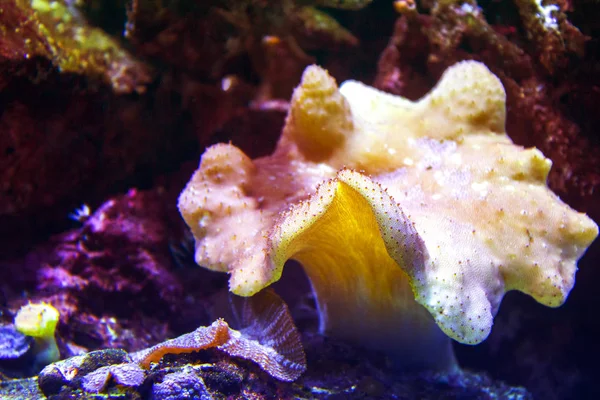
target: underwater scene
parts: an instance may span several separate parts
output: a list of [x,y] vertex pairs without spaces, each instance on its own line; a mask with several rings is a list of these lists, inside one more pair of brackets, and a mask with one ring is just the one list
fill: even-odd
[[258,400],[262,399],[537,400],[600,399],[600,264],[600,9],[598,0],[0,0],[0,399]]

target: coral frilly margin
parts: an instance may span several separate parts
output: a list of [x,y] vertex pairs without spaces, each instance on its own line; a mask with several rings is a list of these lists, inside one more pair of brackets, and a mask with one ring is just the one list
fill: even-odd
[[392,353],[407,367],[446,369],[456,366],[448,337],[463,343],[476,344],[487,338],[503,295],[510,290],[520,290],[545,305],[555,307],[563,304],[574,283],[576,263],[599,232],[595,223],[585,215],[572,210],[547,188],[546,179],[552,163],[539,151],[514,145],[505,132],[505,92],[500,82],[482,63],[467,61],[449,68],[434,89],[417,103],[381,92],[357,82],[347,81],[339,88],[326,71],[313,65],[305,70],[300,86],[295,90],[285,128],[274,154],[253,161],[233,145],[218,144],[206,150],[199,167],[178,200],[180,212],[196,238],[196,263],[211,269],[230,273],[230,290],[238,295],[251,296],[280,278],[286,259],[301,261],[317,296],[322,332]]

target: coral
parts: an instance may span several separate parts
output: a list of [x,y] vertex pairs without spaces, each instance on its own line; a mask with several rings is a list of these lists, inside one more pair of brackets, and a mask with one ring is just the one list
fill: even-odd
[[546,179],[552,163],[538,150],[514,145],[505,133],[505,92],[499,80],[480,62],[462,62],[448,69],[433,90],[417,102],[380,92],[356,82],[347,82],[339,88],[323,69],[309,66],[293,96],[284,132],[273,155],[252,161],[233,145],[217,145],[208,149],[179,200],[179,210],[196,238],[196,263],[211,269],[230,273],[230,290],[248,297],[279,279],[286,259],[299,259],[311,281],[318,302],[322,331],[394,353],[407,367],[450,369],[455,365],[449,344],[439,329],[457,341],[476,345],[487,337],[505,291],[521,290],[547,306],[557,307],[564,302],[573,285],[577,261],[597,235],[598,227],[586,216],[572,210],[547,188]]
[[[0,137],[0,233],[11,239],[0,244],[1,250],[16,254],[27,250],[27,243],[70,228],[64,216],[83,202],[98,205],[106,198],[137,184],[136,180],[164,172],[181,160],[197,158],[196,152],[212,141],[211,137],[232,117],[245,113],[253,98],[267,99],[271,96],[288,99],[304,68],[315,56],[332,58],[341,51],[352,53],[356,39],[334,19],[312,6],[331,6],[327,3],[290,2],[294,7],[283,15],[279,2],[210,0],[137,1],[8,0],[0,5],[0,127]],[[250,21],[250,26],[237,26],[219,13],[218,8]],[[299,59],[286,37],[294,37],[300,49],[311,57]],[[337,5],[353,8],[369,3],[365,1],[351,1]],[[316,27],[302,19],[305,5],[307,13]],[[335,26],[338,30],[332,33],[318,24],[324,21],[327,27]],[[261,147],[261,141],[252,140],[252,146]],[[241,3],[248,5],[247,9],[235,8]],[[127,16],[126,35],[122,31]],[[263,101],[257,101],[257,108],[263,107]],[[359,13],[347,11],[342,15]]]
[[[161,173],[174,165],[173,160],[188,157],[196,157],[197,146],[207,143],[209,138],[234,112],[240,104],[249,101],[234,90],[230,93],[187,79],[166,79],[143,96],[116,96],[109,87],[94,88],[94,83],[82,77],[61,73],[50,66],[42,65],[46,73],[30,71],[33,75],[38,74],[39,82],[31,82],[28,75],[11,74],[0,66],[0,72],[10,76],[10,83],[0,94],[0,164],[0,234],[7,238],[1,245],[3,254],[15,254],[19,248],[27,247],[32,237],[46,236],[72,228],[66,216],[83,202],[97,206],[116,193],[126,191],[133,180],[139,178],[142,170],[144,177]],[[27,70],[32,69],[33,60],[25,60],[14,64],[27,66]]]
[[[320,50],[337,51],[342,50],[351,51],[358,43],[357,38],[326,11],[316,8],[321,7],[355,10],[365,7],[371,1],[307,1],[287,0],[266,2],[253,0],[216,0],[195,2],[191,8],[188,0],[177,0],[167,3],[144,0],[133,0],[129,8],[125,35],[134,45],[139,53],[154,58],[195,75],[218,81],[231,75],[247,80],[253,80],[258,76],[260,81],[257,99],[266,100],[272,98],[288,98],[304,67],[314,61],[314,52]],[[233,67],[239,64],[243,59],[242,71]]]
[[573,25],[569,21],[562,4],[558,1],[526,0],[516,0],[515,2],[529,38],[535,45],[540,64],[545,68],[548,73],[553,74],[567,66],[569,62],[568,57],[573,54],[583,57],[585,43],[588,39]]
[[151,364],[158,362],[167,354],[177,354],[188,353],[205,349],[219,346],[227,342],[230,338],[229,327],[223,319],[219,319],[207,327],[200,327],[195,331],[156,345],[148,349],[133,354],[133,360],[145,368],[149,368]]
[[[560,37],[560,46],[544,47],[542,32],[529,30],[526,19],[535,22],[536,15],[523,15],[524,9],[516,4],[536,2],[463,2],[444,1],[420,2],[421,7],[410,12],[402,11],[390,40],[379,61],[378,73],[374,86],[387,92],[415,99],[427,92],[445,68],[461,60],[477,60],[483,62],[501,81],[507,93],[507,111],[506,132],[515,143],[527,147],[536,146],[553,163],[547,182],[552,191],[573,208],[587,214],[598,223],[600,219],[600,150],[598,136],[599,114],[594,111],[600,101],[600,81],[598,72],[598,8],[585,1],[541,1],[542,6],[556,9],[550,14],[559,20],[559,31],[549,31],[549,38]],[[556,399],[585,397],[596,376],[593,368],[580,368],[593,362],[582,361],[589,357],[599,330],[593,307],[587,305],[597,303],[595,283],[598,279],[598,251],[600,242],[596,241],[579,264],[578,282],[566,305],[558,310],[542,310],[524,296],[514,293],[503,304],[490,339],[476,349],[461,347],[457,354],[462,363],[476,369],[483,368],[495,376],[514,382],[520,382],[533,392],[536,398]],[[520,347],[527,356],[515,359],[512,355]],[[506,321],[515,321],[519,329],[511,329]],[[582,31],[563,29],[572,23]],[[558,319],[564,329],[554,330]]]
[[31,346],[32,338],[16,330],[13,325],[0,325],[0,361],[18,359],[28,352]]
[[[358,399],[384,397],[431,400],[450,396],[457,399],[490,398],[524,400],[532,399],[525,389],[494,381],[485,375],[468,372],[450,376],[431,373],[410,374],[393,372],[384,361],[362,351],[311,333],[309,337],[311,368],[294,383],[270,379],[253,363],[236,357],[230,357],[222,351],[211,349],[191,354],[170,355],[141,374],[138,366],[121,350],[102,350],[60,361],[44,369],[32,386],[30,381],[0,381],[0,397],[9,399],[40,398],[45,394],[49,399],[62,398],[148,398],[151,392],[155,399],[172,399],[191,398],[204,400],[224,398],[267,398],[290,399],[294,398],[327,399],[338,397],[349,399]],[[106,370],[120,374],[120,383],[110,378],[99,393],[85,393],[84,385],[94,379],[106,377]],[[126,376],[127,371],[136,371]],[[28,395],[29,390],[37,395]],[[105,382],[101,378],[99,387]],[[139,384],[143,375],[143,384]]]
[[[310,3],[326,7],[348,9],[361,9],[371,1],[335,2],[337,1],[322,2],[314,1],[304,2],[292,0],[284,0],[279,2],[263,3],[250,0],[244,1],[225,1],[225,6],[217,8],[218,12],[235,27],[240,31],[238,41],[230,39],[232,43],[242,47],[238,49],[231,47],[231,51],[251,50],[254,46],[259,46],[264,37],[277,37],[290,42],[290,46],[301,59],[308,57],[299,46],[299,43],[311,43],[305,39],[315,36],[327,38],[333,45],[357,45],[357,39],[328,14],[313,7]],[[323,46],[324,42],[316,45]]]
[[9,400],[36,399],[42,399],[45,398],[37,383],[37,377],[31,377],[33,378],[4,381],[0,381],[0,395],[2,399]]
[[35,337],[54,337],[56,326],[59,320],[59,313],[52,305],[45,303],[36,304],[30,303],[20,308],[15,318],[15,326],[18,331],[28,336]]
[[317,6],[344,9],[358,10],[370,4],[373,0],[313,0],[312,2]]
[[20,309],[15,317],[14,324],[16,329],[23,334],[34,338],[35,342],[34,350],[36,370],[47,365],[60,359],[60,355],[55,336],[55,332],[60,316],[58,310],[51,305],[46,303],[29,303]]
[[0,8],[0,34],[3,44],[0,48],[0,55],[10,59],[42,57],[49,59],[61,71],[97,77],[101,77],[119,93],[142,92],[150,79],[149,69],[136,60],[114,39],[100,29],[89,25],[70,1],[50,0],[6,0]]
[[131,363],[131,359],[125,351],[118,349],[107,349],[109,350],[95,351],[82,355],[73,357],[48,365],[39,373],[38,380],[39,387],[46,396],[50,397],[58,394],[63,386],[81,386],[86,382],[91,381],[87,377],[97,371],[106,371],[107,367],[115,369],[119,369],[114,365],[127,365]]
[[163,381],[154,385],[152,393],[154,397],[166,400],[177,400],[183,397],[189,397],[201,400],[213,400],[213,396],[208,391],[202,378],[193,374],[188,371],[169,373],[164,377]]
[[[31,291],[31,300],[51,302],[61,313],[60,337],[65,346],[64,355],[73,355],[100,347],[123,347],[131,350],[144,348],[173,334],[172,327],[179,319],[192,318],[175,332],[184,332],[202,322],[203,307],[190,313],[183,311],[183,287],[172,260],[169,245],[181,228],[171,222],[179,216],[174,205],[177,193],[168,195],[163,188],[152,192],[132,190],[125,194],[110,199],[78,223],[78,227],[50,239],[46,244],[31,251],[27,257],[0,264],[3,271],[12,276],[25,275],[28,281],[12,280],[10,284],[17,290]],[[208,279],[206,284],[214,284],[214,280]],[[10,309],[18,305],[11,304]]]
[[101,367],[85,376],[82,385],[85,391],[93,393],[98,393],[103,391],[112,378],[118,385],[134,387],[140,386],[143,383],[146,376],[144,370],[134,363],[124,363],[122,364],[115,364]]
[[[277,2],[263,3],[250,0],[248,1],[226,1],[224,6],[214,9],[238,31],[238,35],[227,39],[227,60],[242,54],[247,54],[255,71],[261,78],[261,88],[258,98],[282,97],[287,98],[303,68],[315,59],[307,53],[308,50],[323,49],[333,50],[337,48],[354,47],[358,44],[358,39],[327,13],[316,8],[309,2],[290,0],[284,0]],[[369,1],[322,1],[315,4],[327,7],[347,9],[359,9],[367,5]]]
[[[540,2],[523,0],[499,8],[495,2],[474,2],[440,1],[424,2],[421,9],[401,7],[402,16],[397,21],[395,32],[380,59],[376,87],[391,93],[417,99],[427,91],[447,67],[459,61],[472,59],[482,62],[500,78],[507,94],[507,133],[515,143],[539,148],[554,163],[548,178],[550,188],[569,204],[578,210],[586,212],[598,222],[600,215],[599,198],[600,176],[595,113],[590,111],[598,101],[600,82],[595,71],[598,67],[595,42],[572,26],[565,14],[565,2]],[[544,29],[538,6],[544,7],[557,24],[556,29]]]
[[306,369],[306,362],[299,335],[293,322],[286,305],[274,292],[266,290],[249,299],[244,301],[240,311],[240,323],[242,327],[241,331],[232,330],[224,319],[218,319],[211,325],[207,327],[200,327],[193,332],[159,344],[148,349],[132,354],[132,359],[146,369],[151,363],[160,361],[165,354],[174,354],[189,353],[210,348],[216,348],[225,352],[232,356],[248,359],[257,363],[264,370],[277,379],[285,381],[292,381],[298,378]]
[[[216,129],[231,116],[237,107],[248,102],[248,94],[244,97],[234,90],[221,90],[220,76],[208,83],[203,69],[192,77],[184,67],[166,71],[161,67],[157,77],[145,52],[129,43],[125,43],[121,35],[123,26],[107,31],[87,14],[85,4],[115,23],[119,16],[109,11],[116,2],[50,1],[9,0],[0,2],[0,132],[0,222],[0,234],[9,239],[0,244],[2,254],[19,254],[35,240],[71,228],[64,216],[83,201],[98,205],[108,197],[127,189],[143,170],[146,177],[172,167],[174,160],[194,156],[197,146],[203,146]],[[203,61],[210,64],[215,61],[211,54],[202,54]],[[191,34],[195,43],[209,35]],[[125,19],[125,3],[121,1],[121,19]],[[191,51],[176,49],[180,53],[190,54]]]

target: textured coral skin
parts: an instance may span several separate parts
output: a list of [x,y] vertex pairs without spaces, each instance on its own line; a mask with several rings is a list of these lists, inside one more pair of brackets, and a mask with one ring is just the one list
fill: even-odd
[[59,318],[59,312],[52,305],[45,303],[31,303],[22,307],[17,314],[15,318],[15,325],[20,332],[26,335],[34,337],[40,337],[53,338]]
[[[598,233],[597,226],[585,215],[573,211],[548,189],[545,182],[552,163],[537,150],[514,146],[504,131],[505,95],[501,83],[482,63],[462,62],[449,69],[430,93],[417,102],[383,93],[356,82],[346,82],[339,90],[331,77],[318,67],[309,67],[294,95],[283,135],[273,155],[253,161],[229,144],[209,148],[179,201],[180,210],[197,241],[196,261],[202,266],[231,273],[230,288],[234,293],[249,296],[278,279],[286,259],[295,258],[303,264],[317,296],[323,331],[382,348],[391,348],[414,366],[443,367],[453,364],[430,318],[450,337],[464,343],[477,344],[487,337],[505,291],[521,290],[547,306],[562,305],[573,285],[576,262]],[[432,344],[438,357],[418,361],[409,349],[419,350],[418,342]],[[403,346],[392,339],[399,336],[411,345]],[[378,328],[358,329],[362,325]]]
[[[513,22],[504,21],[515,32],[504,33],[501,26],[495,25],[487,18],[495,12],[474,2],[463,8],[463,2],[447,1],[430,3],[431,12],[418,11],[406,12],[397,21],[394,33],[380,59],[374,86],[384,91],[414,99],[424,94],[447,67],[461,60],[475,60],[483,62],[502,81],[507,93],[507,113],[506,131],[514,142],[525,147],[536,147],[554,162],[548,178],[549,187],[575,209],[585,212],[597,222],[600,218],[600,200],[598,187],[600,178],[595,123],[590,121],[598,100],[595,96],[599,82],[594,71],[597,64],[595,45],[583,46],[588,39],[568,22],[564,11],[568,8],[565,2],[538,2],[525,0],[515,2],[522,19],[515,13]],[[536,6],[529,15],[526,8],[537,5],[555,9],[552,13],[559,25],[559,30],[551,29],[541,32]],[[577,11],[591,18],[588,10],[581,8]],[[581,19],[577,26],[584,27]],[[523,31],[517,28],[523,23]]]
[[165,354],[179,354],[202,350],[208,348],[219,346],[227,342],[229,338],[229,328],[227,324],[224,320],[220,319],[207,327],[200,327],[195,331],[167,341],[133,354],[134,361],[144,368],[149,368],[150,364],[159,362]]
[[160,361],[164,355],[188,353],[210,348],[216,348],[225,352],[232,356],[248,359],[258,364],[261,368],[272,376],[283,381],[292,381],[298,378],[306,369],[306,360],[299,334],[294,324],[286,304],[274,291],[267,289],[249,299],[242,300],[239,309],[235,309],[234,314],[240,321],[241,330],[232,330],[224,319],[220,318],[207,327],[202,326],[192,332],[164,342],[147,349],[132,354],[132,359],[144,368],[149,368],[151,363]]

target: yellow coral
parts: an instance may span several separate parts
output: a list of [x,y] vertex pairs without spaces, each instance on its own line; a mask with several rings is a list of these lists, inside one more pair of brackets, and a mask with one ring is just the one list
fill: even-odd
[[499,81],[482,63],[461,62],[447,70],[436,87],[418,102],[386,94],[354,81],[346,82],[338,90],[334,80],[322,69],[313,65],[305,71],[301,85],[295,90],[283,135],[273,155],[252,161],[232,145],[217,145],[206,150],[199,168],[180,197],[179,209],[196,237],[196,260],[200,265],[231,273],[230,288],[234,293],[249,296],[280,278],[284,262],[292,257],[303,264],[318,299],[322,331],[396,353],[410,366],[448,368],[455,363],[448,343],[436,325],[451,338],[471,345],[486,339],[505,291],[521,290],[547,306],[562,305],[573,285],[577,261],[597,235],[598,227],[586,216],[571,209],[546,187],[546,178],[552,163],[537,150],[514,145],[504,131],[505,93]]
[[59,318],[59,312],[50,304],[44,302],[40,303],[30,303],[20,308],[15,318],[15,326],[17,330],[25,335],[33,337],[53,337]]
[[16,329],[23,334],[35,338],[35,343],[34,350],[36,368],[40,368],[46,365],[59,360],[60,356],[59,350],[55,338],[55,332],[59,319],[60,315],[57,309],[50,304],[43,302],[39,303],[30,303],[20,308],[14,320],[14,324]]

